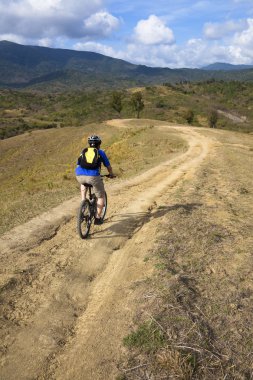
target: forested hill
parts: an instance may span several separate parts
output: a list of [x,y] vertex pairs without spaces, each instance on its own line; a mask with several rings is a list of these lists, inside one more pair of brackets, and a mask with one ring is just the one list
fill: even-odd
[[250,69],[253,69],[253,65],[245,65],[243,64],[237,65],[226,63],[225,63],[218,62],[214,63],[204,67],[202,67],[202,69],[207,70],[214,70],[231,71],[238,71]]
[[224,71],[197,69],[190,69],[184,68],[180,69],[160,68],[155,68],[142,65],[135,65],[123,60],[113,58],[92,52],[77,51],[64,49],[57,49],[35,46],[26,46],[6,41],[0,41],[0,87],[5,88],[23,88],[30,87],[43,90],[51,90],[60,91],[66,89],[75,89],[103,87],[126,87],[138,85],[166,83],[172,83],[186,81],[200,81],[213,79],[226,80],[253,81],[253,69],[230,71]]

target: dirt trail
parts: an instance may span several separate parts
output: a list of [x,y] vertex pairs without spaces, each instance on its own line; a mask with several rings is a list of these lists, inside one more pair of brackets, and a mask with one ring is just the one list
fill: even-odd
[[[199,133],[197,129],[179,126],[171,127],[189,143],[188,150],[179,156],[156,167],[133,179],[114,184],[108,183],[109,209],[107,219],[104,225],[94,230],[90,239],[83,241],[76,236],[74,212],[78,203],[78,199],[73,200],[45,215],[4,235],[0,241],[2,276],[1,312],[3,316],[1,338],[1,379],[112,379],[117,372],[116,364],[119,359],[122,339],[127,333],[138,304],[136,297],[136,284],[145,281],[151,276],[153,269],[145,258],[155,241],[159,220],[167,211],[158,207],[163,203],[163,195],[176,190],[178,183],[194,177],[196,170],[207,157],[211,148],[219,143],[211,137]],[[124,126],[124,121],[111,121],[119,126]]]

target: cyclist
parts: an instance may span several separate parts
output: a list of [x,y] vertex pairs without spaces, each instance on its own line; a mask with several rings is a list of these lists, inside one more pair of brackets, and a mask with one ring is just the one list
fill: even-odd
[[88,169],[81,167],[80,163],[80,159],[82,155],[79,157],[75,171],[77,181],[81,184],[81,197],[83,201],[86,195],[85,190],[84,182],[85,183],[92,185],[94,189],[94,192],[97,198],[97,211],[94,223],[95,224],[99,225],[103,223],[101,216],[102,211],[104,204],[105,190],[103,181],[100,175],[101,164],[103,164],[107,169],[110,177],[113,178],[114,176],[112,168],[109,160],[104,151],[100,148],[102,141],[100,137],[96,135],[93,135],[88,138],[88,143],[90,147],[95,147],[98,151],[98,163],[96,169]]

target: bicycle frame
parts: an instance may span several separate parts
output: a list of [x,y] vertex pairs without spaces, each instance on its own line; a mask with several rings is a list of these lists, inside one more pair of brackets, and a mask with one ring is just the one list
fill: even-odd
[[[92,188],[87,186],[86,187],[86,198],[89,202],[91,207],[91,211],[92,213],[91,217],[95,217],[97,208],[97,198],[94,192],[92,192]],[[88,193],[88,198],[87,195],[87,191]]]
[[[85,187],[85,199],[83,200],[82,201],[78,211],[77,220],[77,229],[79,236],[83,239],[87,238],[89,234],[90,229],[93,219],[95,219],[97,211],[97,198],[93,190],[92,186],[87,184],[83,184]],[[102,220],[104,220],[107,208],[107,195],[105,191],[104,204],[101,216]]]

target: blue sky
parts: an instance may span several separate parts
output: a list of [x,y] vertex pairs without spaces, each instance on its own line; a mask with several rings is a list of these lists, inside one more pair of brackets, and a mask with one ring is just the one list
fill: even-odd
[[200,67],[213,62],[227,62],[235,64],[253,64],[253,0],[205,0],[201,1],[189,0],[141,0],[137,1],[109,0],[0,0],[0,40],[7,40],[24,44],[91,51],[126,60],[133,63],[164,67]]

